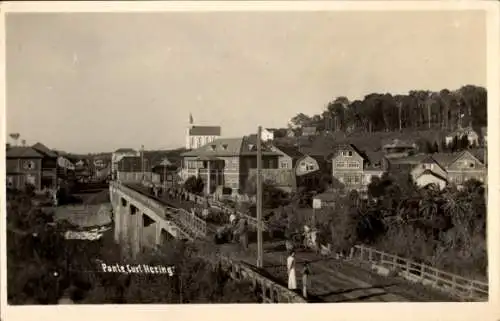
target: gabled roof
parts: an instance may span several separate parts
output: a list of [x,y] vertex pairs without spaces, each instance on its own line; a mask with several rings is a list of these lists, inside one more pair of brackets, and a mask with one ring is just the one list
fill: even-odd
[[219,126],[192,126],[189,130],[189,135],[194,136],[220,136],[221,134],[221,127]]
[[335,146],[332,157],[335,157],[337,152],[340,150],[352,150],[366,160],[369,160],[366,154],[358,149],[354,144],[339,144]]
[[56,153],[41,143],[39,142],[36,143],[36,144],[32,146],[33,149],[46,156],[52,158],[56,158],[58,157],[57,153]]
[[9,148],[6,152],[6,158],[44,158],[44,155],[31,147],[14,146]]
[[400,164],[415,165],[419,164],[423,161],[431,156],[432,155],[426,154],[417,154],[409,156],[399,158],[395,158],[389,159],[391,158],[386,158],[390,164]]
[[243,138],[221,138],[217,139],[210,143],[193,150],[186,152],[181,154],[182,157],[199,156],[239,156],[240,154]]
[[114,153],[136,153],[138,152],[131,148],[121,148],[117,149]]
[[[257,141],[257,137],[252,135],[248,136],[243,137],[241,145],[240,154],[242,156],[246,156],[257,155],[257,147],[256,145]],[[262,155],[265,156],[279,156],[280,154],[272,151],[268,144],[262,143],[261,146]]]
[[274,146],[278,152],[281,152],[286,155],[290,157],[295,160],[296,160],[304,156],[304,153],[300,152],[295,146],[279,145],[274,145]]
[[448,180],[444,177],[428,169],[427,169],[423,171],[415,178],[418,178],[424,175],[431,175],[436,177],[444,181],[446,181]]

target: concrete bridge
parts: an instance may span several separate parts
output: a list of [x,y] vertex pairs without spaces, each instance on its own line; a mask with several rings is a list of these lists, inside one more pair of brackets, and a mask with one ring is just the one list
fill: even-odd
[[[132,257],[136,257],[140,252],[149,250],[173,238],[191,241],[204,241],[207,236],[207,223],[187,210],[169,207],[154,199],[144,195],[118,182],[110,182],[110,197],[114,212],[115,242],[121,244],[123,249],[129,253]],[[261,295],[264,302],[271,303],[285,302],[290,303],[303,303],[308,302],[296,293],[262,275],[252,266],[219,253],[210,253],[210,251],[202,251],[205,260],[213,265],[221,265],[235,280],[248,280]]]

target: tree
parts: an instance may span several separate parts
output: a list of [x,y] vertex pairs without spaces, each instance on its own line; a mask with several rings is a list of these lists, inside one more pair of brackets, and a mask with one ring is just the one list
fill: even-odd
[[204,184],[203,180],[199,177],[194,176],[190,176],[185,182],[184,184],[184,188],[189,192],[194,194],[198,194],[202,193],[204,188]]

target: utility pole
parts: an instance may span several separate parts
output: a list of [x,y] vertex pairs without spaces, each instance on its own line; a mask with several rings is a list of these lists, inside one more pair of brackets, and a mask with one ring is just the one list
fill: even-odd
[[144,145],[141,145],[141,165],[142,179],[143,183],[145,181],[145,177],[144,160]]
[[263,246],[262,223],[262,178],[261,174],[262,166],[262,157],[261,134],[262,128],[263,127],[259,126],[257,136],[257,175],[256,179],[257,187],[257,233],[257,267],[262,268],[263,266]]

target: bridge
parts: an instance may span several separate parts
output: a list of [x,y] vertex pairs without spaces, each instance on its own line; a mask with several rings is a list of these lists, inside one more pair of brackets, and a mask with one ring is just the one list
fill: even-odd
[[[300,293],[287,289],[286,258],[287,254],[283,241],[268,240],[264,242],[264,268],[255,267],[257,249],[255,243],[250,242],[248,249],[243,249],[237,244],[215,244],[214,237],[217,224],[208,222],[189,211],[198,204],[206,203],[229,214],[230,209],[226,209],[223,204],[194,195],[189,195],[189,201],[179,201],[166,197],[157,197],[141,184],[113,182],[110,185],[110,197],[114,212],[114,239],[133,256],[137,256],[140,252],[163,244],[173,238],[187,240],[194,243],[200,250],[203,259],[213,264],[221,264],[236,279],[246,279],[260,292],[264,302],[302,303],[313,302],[432,302],[455,301],[480,301],[487,300],[488,288],[487,283],[469,280],[427,267],[413,263],[389,254],[358,246],[352,249],[350,258],[326,257],[310,251],[296,251],[297,271],[297,282],[300,287],[300,273],[303,262],[307,261],[312,271],[310,278],[309,295],[306,300]],[[241,213],[247,218],[251,226],[256,226],[256,219]]]

